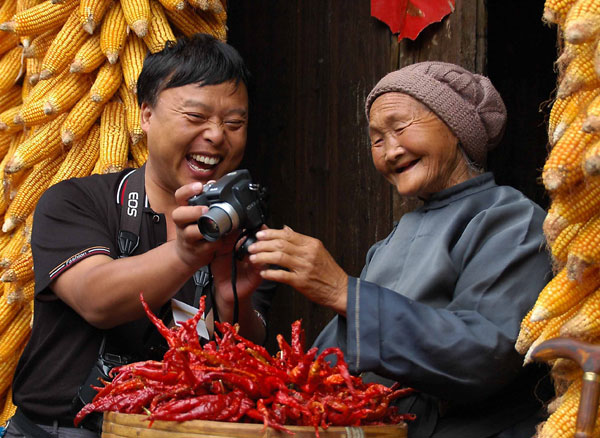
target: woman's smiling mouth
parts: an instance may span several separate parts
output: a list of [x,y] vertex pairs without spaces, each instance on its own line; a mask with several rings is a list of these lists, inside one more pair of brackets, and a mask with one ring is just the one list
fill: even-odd
[[399,174],[404,172],[405,171],[411,169],[416,164],[420,161],[420,159],[416,159],[407,163],[406,164],[399,167],[394,171]]

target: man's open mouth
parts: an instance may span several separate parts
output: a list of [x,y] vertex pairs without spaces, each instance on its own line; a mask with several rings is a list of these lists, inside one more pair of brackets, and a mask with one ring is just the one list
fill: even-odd
[[420,161],[420,159],[416,159],[405,164],[396,169],[396,173],[402,173],[410,169]]
[[203,170],[209,170],[215,167],[221,160],[221,158],[217,156],[211,156],[200,154],[189,154],[187,157],[187,161],[194,170],[202,171]]

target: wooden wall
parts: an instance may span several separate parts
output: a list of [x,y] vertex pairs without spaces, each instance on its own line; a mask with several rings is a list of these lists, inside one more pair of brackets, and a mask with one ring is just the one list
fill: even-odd
[[[386,73],[409,63],[429,59],[437,59],[458,63],[479,73],[492,65],[508,104],[529,113],[508,132],[510,141],[524,139],[515,147],[504,148],[494,160],[497,164],[491,166],[501,180],[543,199],[536,180],[545,152],[543,117],[536,109],[551,93],[542,83],[533,87],[535,66],[515,66],[509,62],[492,61],[491,46],[504,57],[508,55],[507,15],[525,11],[532,16],[521,20],[521,32],[533,23],[541,27],[541,1],[518,3],[513,0],[498,3],[507,11],[497,12],[502,21],[492,25],[482,0],[460,0],[451,16],[427,29],[417,40],[399,43],[386,26],[370,16],[370,2],[366,0],[308,0],[300,1],[230,0],[229,5],[229,42],[241,52],[253,74],[250,92],[251,106],[249,140],[245,163],[256,179],[270,188],[270,227],[280,227],[285,224],[299,232],[319,238],[349,275],[359,276],[369,246],[389,233],[394,221],[414,205],[398,199],[391,186],[378,175],[371,162],[364,108],[365,97],[376,82]],[[331,311],[315,305],[290,288],[281,286],[274,301],[270,317],[272,330],[267,347],[276,352],[275,334],[282,333],[288,339],[291,321],[301,317],[310,343],[332,316]],[[513,51],[523,48],[514,40]],[[528,94],[528,89],[537,88],[538,94]],[[549,75],[553,81],[550,59]],[[535,62],[530,53],[528,62]]]

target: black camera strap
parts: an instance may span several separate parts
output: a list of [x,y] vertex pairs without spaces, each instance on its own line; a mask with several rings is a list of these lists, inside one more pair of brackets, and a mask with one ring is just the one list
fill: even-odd
[[124,177],[121,182],[117,194],[117,202],[121,204],[120,227],[118,235],[118,244],[120,253],[119,257],[128,257],[133,253],[139,244],[139,236],[141,227],[142,215],[144,206],[148,203],[145,191],[145,163],[141,168],[133,170]]

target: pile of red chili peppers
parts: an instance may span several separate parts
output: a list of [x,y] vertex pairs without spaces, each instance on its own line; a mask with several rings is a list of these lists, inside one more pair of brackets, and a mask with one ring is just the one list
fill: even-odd
[[[169,348],[162,361],[136,362],[112,369],[112,381],[104,383],[91,403],[86,405],[75,417],[75,426],[90,412],[110,411],[134,414],[146,414],[151,422],[157,420],[185,421],[190,420],[209,420],[235,422],[259,422],[279,430],[290,432],[284,425],[314,426],[318,438],[318,427],[394,424],[415,418],[413,414],[399,414],[396,408],[389,405],[391,401],[412,391],[373,383],[365,384],[360,377],[350,375],[342,352],[337,348],[327,348],[317,358],[317,348],[304,351],[304,333],[299,320],[292,324],[291,346],[281,335],[277,336],[280,351],[274,358],[264,348],[238,335],[236,326],[226,323],[215,323],[221,335],[204,345],[200,345],[196,329],[197,324],[204,312],[204,300],[196,315],[179,327],[167,328],[162,321],[153,314],[141,295],[141,301],[148,316],[168,342]],[[324,358],[329,355],[336,355],[337,363],[333,366]]]

